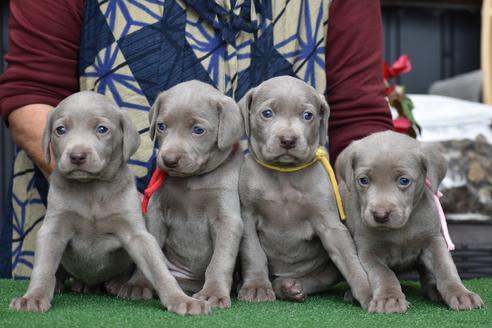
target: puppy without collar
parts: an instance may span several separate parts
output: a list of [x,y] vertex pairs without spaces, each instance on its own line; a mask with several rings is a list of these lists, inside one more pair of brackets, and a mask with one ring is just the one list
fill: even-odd
[[[374,295],[368,311],[386,313],[407,311],[408,306],[397,277],[393,272],[415,267],[419,270],[421,284],[426,296],[433,301],[442,300],[451,308],[456,310],[478,308],[483,304],[481,298],[464,287],[460,279],[442,233],[437,206],[434,196],[446,172],[446,163],[438,149],[429,145],[425,145],[405,135],[389,131],[374,134],[353,143],[342,152],[336,163],[337,176],[345,183],[340,186],[348,216],[347,224],[354,238],[362,264],[367,272]],[[426,186],[426,179],[430,182],[430,186]]]
[[[165,183],[151,197],[148,205],[147,222],[148,229],[156,238],[162,248],[171,271],[185,291],[195,293],[194,297],[210,301],[212,307],[230,308],[230,293],[234,266],[243,229],[237,187],[242,154],[234,149],[242,134],[242,123],[239,109],[234,101],[209,85],[198,81],[189,81],[177,85],[159,95],[149,114],[151,136],[158,144],[157,166],[168,173]],[[140,272],[136,272],[124,287],[128,298],[149,298],[148,284]]]
[[181,314],[192,314],[207,313],[211,310],[207,303],[186,296],[165,265],[163,256],[155,239],[147,232],[142,215],[133,175],[126,163],[139,146],[140,138],[136,128],[127,115],[103,95],[84,90],[65,99],[49,114],[44,132],[43,140],[46,160],[50,162],[50,144],[56,161],[56,166],[50,178],[47,213],[37,236],[35,261],[29,288],[23,297],[13,299],[10,306],[13,310],[45,311],[49,309],[55,286],[55,273],[60,263],[73,276],[90,286],[106,282],[131,270],[132,260],[141,268],[158,292],[161,302],[168,310]]
[[278,172],[264,166],[273,165],[286,168],[304,165],[312,161],[318,148],[326,144],[329,112],[325,99],[306,83],[292,77],[283,76],[268,80],[247,93],[239,103],[249,141],[250,154],[242,166],[239,186],[242,212],[245,230],[240,252],[244,282],[239,292],[239,300],[262,301],[272,300],[276,297],[300,302],[309,294],[324,291],[339,281],[341,277],[337,267],[348,282],[356,298],[365,307],[369,304],[371,294],[367,278],[357,257],[355,247],[348,230],[340,220],[333,190],[328,174],[319,162],[294,172]]

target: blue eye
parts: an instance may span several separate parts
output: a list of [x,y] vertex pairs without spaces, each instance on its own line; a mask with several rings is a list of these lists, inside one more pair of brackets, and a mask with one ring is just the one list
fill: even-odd
[[313,113],[306,111],[303,114],[303,116],[304,120],[308,121],[312,120],[314,116]]
[[273,111],[271,109],[267,109],[263,111],[262,110],[261,114],[263,117],[268,119],[272,117],[273,115]]
[[109,130],[106,126],[102,125],[98,125],[96,128],[96,132],[99,134],[106,134]]
[[193,134],[200,135],[202,135],[205,131],[205,129],[199,126],[194,126],[192,130]]
[[56,134],[60,136],[65,134],[67,132],[65,127],[64,126],[60,126],[55,129]]
[[405,177],[400,177],[398,180],[399,187],[400,186],[405,187],[409,186],[412,182],[413,181],[409,178]]
[[166,130],[167,127],[166,124],[162,123],[158,123],[157,126],[159,130],[160,131],[162,131]]
[[358,181],[360,185],[365,187],[365,186],[369,185],[369,178],[366,176],[362,176],[358,178]]

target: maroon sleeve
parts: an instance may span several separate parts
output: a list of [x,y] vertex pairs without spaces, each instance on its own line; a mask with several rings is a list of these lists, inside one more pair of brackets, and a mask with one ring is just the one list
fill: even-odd
[[330,10],[328,30],[326,56],[327,76],[327,99],[331,109],[329,128],[330,156],[333,162],[341,151],[352,141],[366,136],[374,132],[393,129],[388,105],[384,95],[383,69],[382,48],[383,50],[381,12],[380,1],[370,0],[333,0]]
[[55,106],[64,98],[78,90],[78,54],[84,2],[80,0],[45,0],[41,1],[25,0],[10,1],[9,36],[9,51],[5,57],[8,66],[4,74],[0,76],[0,113],[6,122],[9,114],[15,109],[29,104],[40,103]]

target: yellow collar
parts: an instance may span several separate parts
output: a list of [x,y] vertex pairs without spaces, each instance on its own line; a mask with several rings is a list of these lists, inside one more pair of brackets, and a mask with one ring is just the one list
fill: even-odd
[[264,167],[275,171],[282,172],[293,172],[301,170],[310,166],[314,164],[315,162],[320,161],[324,167],[328,174],[333,188],[338,209],[341,220],[345,220],[346,216],[344,211],[340,194],[338,186],[334,172],[331,166],[328,158],[328,154],[324,147],[320,146],[316,151],[313,160],[307,163],[298,166],[288,167],[270,164],[264,162],[258,159],[250,152],[249,153],[254,160],[259,164]]

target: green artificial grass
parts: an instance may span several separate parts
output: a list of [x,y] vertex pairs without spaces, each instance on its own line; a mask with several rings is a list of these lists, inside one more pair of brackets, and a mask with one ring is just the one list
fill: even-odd
[[451,327],[492,327],[492,310],[486,306],[492,304],[492,278],[465,281],[465,285],[470,289],[480,294],[486,305],[483,309],[457,312],[450,310],[442,303],[432,303],[422,297],[418,283],[408,282],[403,283],[403,289],[411,305],[407,314],[368,314],[359,307],[343,301],[343,288],[339,287],[332,292],[319,296],[311,296],[303,303],[293,303],[282,301],[263,303],[249,303],[233,300],[231,310],[215,310],[211,316],[182,317],[164,310],[158,300],[142,301],[130,301],[102,295],[84,295],[67,292],[54,297],[51,310],[46,313],[15,312],[8,309],[9,301],[14,297],[23,295],[27,287],[27,282],[7,280],[0,280],[0,327],[148,327],[152,326],[167,327],[283,327],[362,327],[381,328],[388,327],[395,328],[410,327],[414,328]]

